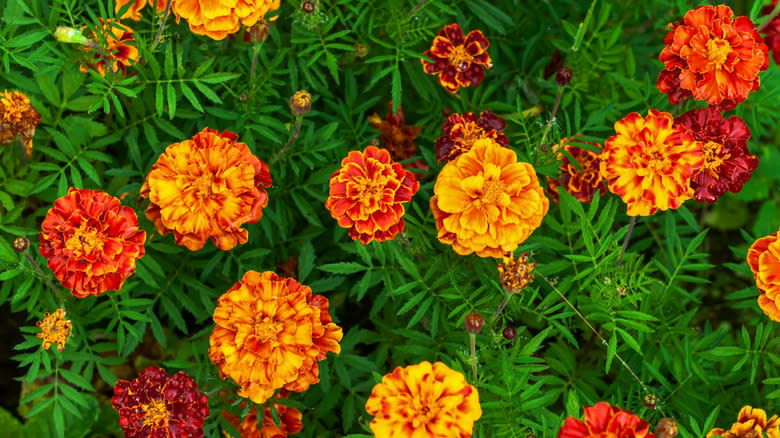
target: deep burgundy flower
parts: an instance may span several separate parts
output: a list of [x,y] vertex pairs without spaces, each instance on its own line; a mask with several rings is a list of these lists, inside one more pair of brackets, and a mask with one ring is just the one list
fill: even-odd
[[477,140],[488,138],[492,139],[502,146],[508,147],[508,138],[501,132],[506,126],[505,121],[496,115],[486,108],[478,117],[475,113],[468,112],[463,114],[451,114],[442,125],[443,135],[438,138],[435,143],[438,162],[448,161],[469,150]]
[[[772,52],[772,57],[776,65],[780,65],[780,14],[777,14],[772,20],[765,24],[763,26],[760,31],[764,36],[764,41],[768,47],[770,52]],[[762,15],[769,15],[778,4],[778,0],[774,0],[772,5],[765,6],[762,10]]]
[[434,39],[430,49],[423,54],[434,62],[420,59],[425,73],[438,75],[440,84],[450,93],[455,93],[462,87],[477,86],[485,78],[485,69],[492,69],[492,61],[487,52],[489,42],[480,30],[473,30],[466,36],[458,24],[450,24],[441,29]]

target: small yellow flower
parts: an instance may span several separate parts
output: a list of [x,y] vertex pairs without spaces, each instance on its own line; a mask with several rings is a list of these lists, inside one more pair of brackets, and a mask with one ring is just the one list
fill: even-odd
[[65,320],[65,310],[60,308],[56,310],[53,314],[46,312],[43,319],[35,324],[41,328],[41,332],[36,334],[36,337],[43,339],[42,348],[47,349],[53,344],[58,344],[58,351],[63,351],[71,333],[72,324],[70,320]]
[[0,145],[6,145],[10,144],[19,136],[21,138],[25,148],[25,153],[28,158],[32,157],[33,139],[37,125],[41,122],[41,117],[31,104],[27,96],[20,92],[4,90],[0,95]]
[[518,258],[514,258],[511,253],[507,253],[503,258],[503,263],[497,265],[501,284],[505,291],[509,293],[517,293],[529,285],[534,278],[532,272],[538,263],[528,263],[528,253],[524,253]]

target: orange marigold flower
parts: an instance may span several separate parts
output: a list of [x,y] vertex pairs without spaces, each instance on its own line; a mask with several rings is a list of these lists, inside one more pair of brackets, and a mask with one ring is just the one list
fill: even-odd
[[380,383],[375,385],[365,407],[368,414],[376,417],[370,422],[370,427],[376,438],[387,438],[399,436],[426,438],[441,438],[452,437],[467,438],[472,436],[473,425],[482,415],[478,392],[474,386],[468,384],[462,373],[451,369],[442,362],[431,363],[423,360],[420,364],[394,368],[393,372],[385,375]]
[[515,258],[510,252],[503,256],[503,263],[497,265],[501,284],[504,290],[509,293],[517,293],[529,285],[534,278],[533,271],[537,264],[536,262],[532,263],[528,262],[529,257],[527,253],[522,253],[519,258]]
[[228,250],[248,240],[248,231],[242,225],[259,221],[268,199],[267,192],[260,186],[271,187],[271,178],[268,166],[251,153],[247,145],[237,141],[238,136],[230,131],[220,132],[209,128],[205,128],[190,139],[170,145],[151,168],[139,195],[151,199],[146,215],[154,224],[160,234],[173,233],[177,244],[182,245],[193,251],[201,249],[210,238],[219,249]]
[[460,87],[476,86],[485,78],[485,69],[492,69],[492,61],[487,52],[489,42],[480,30],[472,30],[466,37],[457,23],[444,26],[434,39],[431,48],[423,54],[432,61],[420,59],[424,70],[426,74],[437,74],[441,85],[450,93],[456,93]]
[[623,438],[655,438],[654,434],[649,431],[650,424],[629,411],[613,406],[606,402],[600,402],[593,406],[585,406],[584,411],[584,421],[571,417],[567,418],[558,433],[558,438],[597,438],[605,436],[613,436]]
[[[780,65],[780,15],[777,15],[762,26],[760,32],[764,34],[764,41],[768,48],[772,53],[772,57],[776,65]],[[769,15],[778,6],[778,0],[773,0],[772,4],[765,6],[762,10],[762,15]]]
[[182,17],[187,21],[190,29],[195,34],[204,35],[216,40],[222,40],[229,34],[237,33],[241,26],[252,27],[269,12],[277,10],[280,5],[280,0],[218,0],[214,1],[188,0],[174,0],[171,9],[176,16],[177,24]]
[[197,391],[197,385],[183,370],[171,377],[159,366],[150,366],[132,381],[118,380],[114,388],[114,395],[111,399],[111,404],[119,413],[119,424],[127,438],[164,438],[171,437],[194,438],[205,436],[202,427],[209,414],[206,394]]
[[504,147],[508,147],[508,138],[501,131],[507,127],[505,121],[497,116],[488,109],[482,112],[478,118],[475,113],[453,114],[442,124],[443,135],[438,138],[435,143],[438,162],[450,161],[471,148],[477,140],[489,138]]
[[144,255],[145,231],[139,229],[136,213],[131,207],[121,206],[118,199],[102,191],[70,188],[67,195],[56,200],[53,207],[47,213],[42,224],[42,231],[39,235],[40,244],[39,253],[48,259],[48,265],[58,280],[77,297],[82,298],[88,295],[98,295],[108,290],[120,290],[126,278],[134,273],[136,261]]
[[[238,416],[223,411],[222,415],[232,424],[237,428],[240,434],[241,438],[285,438],[289,435],[295,434],[303,430],[302,415],[298,409],[279,404],[274,402],[273,405],[278,414],[281,427],[277,426],[274,422],[270,406],[263,406],[262,428],[258,430],[258,420],[257,416],[258,406],[256,405],[252,407],[247,415],[239,424],[238,420]],[[234,438],[226,432],[225,432],[226,438]]]
[[120,18],[121,19],[129,18],[135,21],[140,21],[142,17],[141,14],[141,10],[148,4],[151,6],[156,4],[156,13],[162,13],[166,9],[167,0],[115,0],[115,13],[119,13],[124,6],[132,2],[132,4],[129,8]]
[[638,113],[631,113],[614,125],[617,135],[607,138],[601,157],[600,169],[603,177],[607,182],[610,191],[621,197],[628,207],[628,216],[648,216],[659,210],[676,209],[686,200],[691,198],[692,194],[689,188],[690,178],[703,161],[701,145],[695,141],[688,130],[674,126],[674,120],[671,114],[651,109],[645,119]]
[[[393,115],[392,108],[392,102],[388,103],[389,110],[384,120],[379,117],[377,112],[367,118],[372,127],[381,131],[380,138],[383,147],[389,151],[392,159],[396,161],[403,161],[418,155],[418,149],[415,140],[423,128],[420,126],[410,126],[405,123],[405,118],[402,107],[399,106],[397,112]],[[402,165],[407,169],[418,169],[428,172],[429,166],[422,160],[417,160],[413,162]],[[425,175],[421,173],[414,173],[416,178],[421,179]]]
[[[124,76],[127,72],[127,68],[137,61],[140,53],[136,47],[132,29],[116,20],[105,22],[101,17],[100,21],[101,25],[97,29],[97,35],[93,30],[89,36],[90,42],[82,48],[88,53],[94,53],[93,62],[88,65],[80,64],[80,71],[87,74],[87,67],[91,68],[98,72],[101,76],[105,76],[107,67],[112,73],[120,73]],[[101,46],[101,50],[94,49]]]
[[331,175],[329,196],[325,205],[340,226],[349,230],[349,236],[365,245],[373,240],[380,241],[391,240],[404,229],[403,217],[405,210],[403,203],[410,201],[419,188],[419,183],[411,172],[404,169],[402,165],[393,161],[388,150],[369,145],[364,152],[352,151],[341,161],[341,167]]
[[759,306],[767,316],[779,323],[780,321],[780,231],[775,233],[761,238],[755,241],[749,250],[747,256],[747,260],[753,274],[760,293],[758,300]]
[[[603,148],[600,144],[576,139],[564,138],[553,150],[561,161],[559,168],[561,176],[557,178],[546,177],[548,182],[546,193],[552,198],[555,203],[559,202],[558,187],[563,187],[580,202],[590,202],[597,190],[602,197],[607,192],[607,188],[600,172],[600,155],[590,149],[580,148],[572,143],[587,144],[599,149]],[[576,165],[570,161],[569,156],[575,159]],[[562,153],[564,150],[567,154]]]
[[666,67],[658,76],[657,86],[660,91],[668,94],[669,102],[676,105],[683,99],[691,96],[698,100],[706,100],[709,105],[719,105],[726,110],[732,109],[752,92],[758,89],[760,84],[758,73],[768,68],[768,49],[751,20],[744,16],[734,17],[731,9],[724,5],[713,6],[704,5],[687,12],[681,22],[670,24],[671,30],[665,37],[665,47],[658,58]]
[[339,353],[343,330],[332,322],[328,309],[328,300],[320,295],[312,295],[311,289],[290,278],[279,277],[275,273],[248,271],[240,281],[219,298],[213,317],[216,325],[210,336],[209,357],[217,366],[222,377],[230,377],[241,386],[237,394],[260,404],[265,402],[277,389],[284,388],[291,391],[303,392],[313,383],[319,382],[318,361],[325,358],[327,352]]
[[42,330],[35,336],[42,339],[42,348],[48,350],[52,344],[57,344],[59,351],[63,351],[71,334],[72,325],[71,321],[64,318],[66,313],[64,309],[59,308],[52,314],[46,312],[43,319],[35,324]]
[[28,97],[24,94],[20,92],[11,92],[4,90],[0,95],[0,145],[9,145],[19,136],[21,138],[25,148],[25,153],[28,158],[32,158],[33,138],[37,125],[41,122],[41,117],[37,111],[31,105]]
[[768,419],[766,412],[762,409],[752,407],[748,405],[743,407],[739,412],[737,422],[732,424],[731,428],[728,431],[721,428],[713,428],[706,436],[706,438],[721,436],[725,438],[750,438],[761,437],[766,435],[770,438],[780,438],[780,420],[777,414]]
[[540,224],[549,207],[549,203],[538,181],[534,168],[529,163],[517,162],[515,151],[501,146],[491,139],[481,139],[474,144],[470,151],[447,163],[438,175],[430,205],[436,222],[438,238],[442,243],[451,245],[458,254],[467,255],[474,252],[481,257],[502,257],[505,253],[514,251],[520,243],[524,242]]

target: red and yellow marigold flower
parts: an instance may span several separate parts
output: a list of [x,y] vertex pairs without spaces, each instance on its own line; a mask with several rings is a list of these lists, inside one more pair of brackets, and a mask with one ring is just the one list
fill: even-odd
[[129,3],[132,3],[128,10],[119,18],[124,19],[128,18],[139,22],[142,18],[141,11],[148,3],[151,6],[156,6],[156,13],[162,13],[166,9],[167,0],[115,0],[115,13],[119,13],[122,8]]
[[766,315],[776,322],[780,322],[780,231],[756,240],[748,251],[747,260],[753,274],[760,293],[758,300],[759,307],[763,310]]
[[[763,25],[759,32],[764,34],[764,41],[768,48],[772,53],[772,57],[776,65],[780,65],[780,14],[774,16],[771,20]],[[778,6],[778,0],[773,0],[772,5],[765,6],[762,10],[762,15],[769,15]]]
[[42,224],[42,231],[39,235],[40,244],[39,253],[48,259],[48,266],[64,287],[71,290],[72,294],[80,298],[90,295],[98,295],[108,290],[120,290],[126,278],[135,272],[136,260],[144,255],[145,231],[139,229],[137,217],[133,209],[120,205],[120,200],[99,190],[77,189],[71,188],[66,196],[56,200],[53,207],[47,213]]
[[419,364],[396,368],[393,372],[385,375],[380,383],[375,385],[365,407],[368,414],[376,417],[370,422],[370,427],[376,438],[405,437],[428,438],[472,437],[473,425],[482,415],[477,388],[468,384],[462,373],[451,369],[442,362],[432,363],[424,361]]
[[727,430],[720,428],[713,428],[706,436],[706,438],[721,436],[727,438],[750,438],[767,436],[770,438],[780,438],[780,420],[776,414],[767,419],[767,414],[763,409],[755,408],[748,405],[743,407],[739,412],[737,422],[732,424],[731,428]]
[[[607,188],[600,172],[600,155],[592,150],[578,147],[574,143],[586,144],[598,149],[602,148],[601,144],[575,139],[563,138],[554,150],[561,161],[559,168],[561,176],[557,178],[547,177],[547,186],[546,193],[552,198],[555,203],[559,202],[558,188],[562,187],[566,190],[576,199],[581,202],[590,202],[597,191],[603,196],[607,192]],[[576,165],[570,161],[569,156],[575,159]],[[564,150],[567,154],[562,153]]]
[[17,137],[21,137],[25,149],[25,153],[28,158],[32,158],[33,139],[37,125],[41,122],[41,117],[37,111],[31,105],[28,97],[24,93],[5,90],[0,95],[0,145],[10,145]]
[[209,238],[219,249],[228,250],[248,240],[248,231],[241,225],[254,223],[260,220],[263,208],[267,205],[268,197],[264,187],[271,187],[271,178],[268,166],[251,153],[247,145],[237,141],[238,136],[230,131],[220,132],[209,128],[205,128],[190,139],[170,145],[152,167],[142,187],[140,195],[151,199],[146,214],[161,235],[173,232],[177,244],[182,245],[193,251],[201,249]]
[[454,160],[447,163],[439,173],[430,203],[438,232],[437,238],[443,243],[451,245],[458,254],[467,255],[474,252],[481,257],[503,257],[505,253],[514,251],[520,243],[524,242],[540,224],[549,207],[549,203],[538,181],[534,168],[528,163],[518,162],[514,151],[502,146],[491,139],[482,139],[475,142],[471,149]]
[[328,352],[339,353],[343,330],[332,322],[328,309],[328,300],[320,295],[312,295],[311,289],[290,278],[279,277],[275,273],[248,271],[241,280],[219,298],[213,317],[216,325],[210,336],[209,358],[216,364],[221,376],[231,378],[241,387],[237,394],[261,405],[279,388],[297,392],[305,391],[311,384],[319,382],[318,361],[323,360]]
[[[392,159],[398,162],[412,158],[418,154],[418,148],[414,141],[422,130],[422,126],[410,126],[405,123],[405,117],[402,109],[399,105],[397,112],[393,115],[392,108],[392,101],[388,105],[390,108],[384,120],[375,113],[367,118],[372,127],[381,131],[380,138],[383,147],[389,151]],[[402,166],[407,169],[418,169],[426,171],[430,168],[423,160],[417,160]],[[415,177],[422,178],[425,174],[415,173]]]
[[731,9],[724,5],[713,6],[705,5],[688,11],[681,22],[670,24],[671,29],[665,38],[665,47],[658,58],[666,67],[658,76],[657,86],[660,92],[667,93],[671,104],[678,104],[680,100],[691,96],[698,100],[706,100],[709,105],[718,105],[723,109],[732,109],[752,92],[758,89],[760,84],[758,73],[768,68],[767,47],[750,19],[744,16],[734,17]]
[[392,239],[405,228],[403,217],[405,210],[403,203],[410,201],[419,188],[419,183],[411,172],[405,170],[401,164],[393,161],[388,150],[369,145],[364,152],[352,151],[342,160],[340,168],[331,175],[329,195],[325,205],[341,227],[348,229],[351,238],[365,245],[374,240],[381,242]]
[[[106,22],[101,18],[97,29],[98,35],[93,30],[88,37],[90,42],[82,48],[89,54],[93,54],[92,61],[88,65],[80,64],[80,71],[86,74],[89,67],[97,72],[102,76],[106,76],[106,69],[115,74],[127,75],[127,67],[138,61],[139,55],[132,29],[126,25],[116,20]],[[96,50],[96,47],[101,47],[101,50]]]
[[280,0],[216,0],[212,1],[192,0],[174,0],[171,7],[172,12],[176,15],[177,24],[182,17],[187,21],[190,29],[195,34],[204,35],[216,40],[222,40],[228,35],[238,32],[241,26],[251,27],[264,17],[266,13],[277,10],[280,5]]
[[606,436],[611,436],[623,438],[655,438],[654,434],[649,430],[650,424],[629,411],[621,409],[606,402],[600,402],[593,406],[585,406],[584,411],[584,421],[568,416],[558,433],[558,438],[598,438]]
[[453,114],[442,124],[443,135],[438,138],[435,143],[438,162],[450,161],[471,148],[477,140],[489,138],[504,147],[508,147],[508,138],[502,132],[506,127],[505,121],[497,116],[488,109],[482,112],[478,118],[475,113]]
[[[282,405],[274,402],[273,405],[278,414],[281,426],[277,426],[274,422],[270,406],[263,406],[262,428],[258,430],[258,417],[257,419],[258,405],[252,407],[246,417],[239,423],[239,417],[224,411],[222,415],[237,428],[240,434],[241,438],[285,438],[289,435],[295,434],[299,432],[303,429],[302,416],[301,412],[295,408]],[[235,438],[230,435],[225,432],[226,438]]]
[[450,24],[441,29],[435,38],[430,49],[423,54],[432,61],[420,59],[424,70],[426,74],[437,74],[441,85],[450,93],[456,93],[460,87],[476,86],[485,78],[485,69],[492,69],[492,61],[487,52],[489,42],[480,30],[472,30],[466,37],[458,24]]
[[713,107],[690,110],[675,120],[675,125],[687,128],[702,148],[704,159],[703,163],[694,173],[691,179],[691,187],[694,191],[694,200],[701,202],[713,203],[727,191],[738,193],[750,178],[759,161],[756,156],[751,156],[747,147],[747,141],[751,135],[750,131],[744,121],[736,115],[725,120],[720,111]]
[[601,157],[601,172],[608,185],[610,191],[621,197],[628,207],[628,216],[648,216],[659,210],[676,209],[686,200],[692,198],[692,191],[689,187],[691,177],[703,162],[701,146],[687,129],[674,126],[674,120],[671,114],[651,109],[644,119],[639,113],[631,113],[614,125],[617,135],[607,138]]
[[512,253],[507,253],[502,258],[503,263],[498,264],[497,268],[499,275],[499,279],[503,289],[509,293],[517,293],[529,285],[534,278],[533,271],[537,264],[537,262],[529,263],[529,257],[528,253],[522,253],[520,257],[515,258]]
[[118,380],[114,388],[114,395],[111,399],[111,404],[119,413],[119,424],[127,438],[164,438],[171,437],[194,438],[205,436],[202,427],[209,414],[206,394],[197,391],[197,385],[183,370],[171,377],[159,366],[150,366],[132,381]]
[[42,330],[35,336],[42,339],[42,348],[48,350],[52,344],[57,344],[58,351],[63,351],[71,334],[72,325],[71,321],[64,318],[66,313],[64,309],[59,308],[52,314],[46,312],[43,319],[35,324]]

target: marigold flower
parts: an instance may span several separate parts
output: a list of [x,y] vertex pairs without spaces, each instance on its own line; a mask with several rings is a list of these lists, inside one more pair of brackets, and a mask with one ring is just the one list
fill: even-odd
[[765,434],[771,438],[780,438],[780,420],[777,415],[773,415],[771,418],[767,419],[767,415],[764,410],[746,405],[739,411],[737,422],[732,424],[731,428],[728,431],[721,428],[713,428],[706,436],[706,438],[721,436],[725,438],[748,438],[761,437]]
[[284,388],[291,391],[303,392],[312,384],[318,382],[318,361],[325,358],[327,352],[339,353],[343,330],[332,322],[328,309],[328,300],[320,295],[312,295],[311,289],[290,278],[279,277],[275,273],[248,271],[240,281],[219,298],[213,317],[216,325],[210,336],[209,358],[218,368],[221,376],[231,378],[241,386],[237,394],[259,404],[264,403],[277,389]]
[[472,30],[466,37],[457,23],[444,26],[434,39],[431,48],[423,54],[433,62],[424,59],[420,59],[424,70],[426,74],[437,74],[441,85],[450,93],[456,93],[460,87],[476,86],[485,78],[485,69],[492,69],[492,61],[487,52],[489,42],[480,30]]
[[[776,15],[773,19],[763,25],[760,32],[764,34],[764,41],[768,48],[772,53],[772,57],[776,65],[780,65],[780,15]],[[778,4],[778,0],[773,0],[772,5],[765,6],[762,10],[762,15],[769,15]]]
[[600,402],[593,406],[585,406],[584,411],[584,421],[568,416],[558,433],[558,438],[596,438],[604,436],[614,436],[624,438],[655,438],[654,434],[649,431],[650,424],[629,411],[613,406],[606,402]]
[[368,414],[376,417],[370,422],[370,427],[376,438],[385,438],[401,436],[426,438],[471,437],[474,424],[482,415],[477,389],[467,383],[462,373],[451,369],[442,362],[431,363],[423,360],[420,364],[394,368],[393,372],[385,375],[380,383],[375,385],[365,407]]
[[[586,144],[602,149],[601,144],[575,139],[563,138],[559,144],[553,148],[561,162],[559,169],[562,175],[557,178],[547,177],[547,184],[546,192],[557,205],[559,201],[558,187],[563,187],[576,199],[581,202],[590,202],[597,190],[602,197],[607,192],[607,188],[600,172],[600,156],[592,150],[578,147],[572,143]],[[576,165],[572,163],[567,155],[562,153],[562,150],[575,159]]]
[[675,125],[684,127],[691,131],[694,138],[702,147],[704,158],[702,165],[694,173],[691,180],[691,186],[694,190],[694,200],[701,202],[713,203],[727,191],[738,193],[749,179],[759,162],[758,157],[750,155],[746,144],[751,135],[750,131],[744,121],[736,116],[725,119],[715,107],[690,110],[675,120]]
[[37,111],[31,105],[28,97],[24,93],[5,90],[0,95],[0,145],[10,145],[17,137],[21,137],[27,158],[32,158],[33,139],[37,125],[41,122],[41,117]]
[[747,261],[752,271],[758,288],[760,293],[758,299],[759,306],[766,315],[776,322],[780,322],[780,231],[775,233],[761,238],[755,241],[749,250],[747,256]]
[[26,252],[29,247],[30,242],[29,239],[23,236],[14,238],[12,242],[12,246],[15,251],[21,253]]
[[616,136],[609,137],[605,142],[605,147],[601,155],[601,175],[607,182],[610,191],[621,197],[628,207],[628,216],[648,216],[659,210],[676,209],[686,200],[693,196],[689,188],[690,178],[703,161],[701,146],[693,140],[692,134],[688,130],[673,126],[673,118],[671,114],[651,109],[645,119],[637,113],[631,113],[621,120],[615,123]]
[[536,262],[532,263],[528,262],[529,257],[527,253],[523,253],[520,257],[516,258],[510,253],[503,255],[503,263],[497,265],[497,269],[499,273],[501,286],[507,293],[517,293],[529,285],[534,278],[533,271],[537,264]]
[[[393,115],[392,108],[392,102],[387,103],[390,109],[383,120],[375,113],[367,118],[372,127],[381,131],[380,138],[383,147],[389,151],[392,159],[395,161],[403,161],[418,155],[418,148],[414,141],[422,130],[422,126],[411,126],[406,124],[403,109],[399,106],[397,112]],[[402,166],[407,169],[420,169],[424,171],[429,170],[429,166],[422,160],[417,160]],[[425,174],[415,173],[416,178],[421,179]]]
[[435,219],[440,242],[451,245],[458,254],[467,255],[474,252],[481,257],[502,257],[505,253],[514,251],[519,244],[525,241],[540,224],[549,207],[549,202],[544,195],[533,167],[529,163],[518,162],[514,150],[502,147],[491,139],[481,139],[474,144],[470,151],[447,163],[438,175],[430,205]]
[[59,308],[52,314],[46,312],[43,319],[35,324],[42,330],[35,336],[42,339],[42,348],[48,350],[52,344],[57,344],[58,351],[63,351],[71,334],[72,325],[71,321],[64,318],[66,313],[64,309]]
[[381,242],[392,239],[405,228],[403,217],[405,210],[403,203],[410,201],[419,188],[419,183],[411,172],[404,169],[401,164],[394,162],[387,150],[371,145],[362,152],[353,150],[341,161],[341,168],[334,172],[330,179],[330,191],[325,206],[340,226],[349,230],[350,237],[366,245],[373,240]]
[[691,96],[698,100],[706,100],[709,105],[719,105],[726,110],[732,109],[752,92],[758,89],[760,84],[758,73],[768,68],[768,50],[751,20],[745,16],[734,17],[731,9],[724,5],[713,6],[705,5],[688,11],[681,22],[670,24],[671,29],[665,38],[665,47],[658,58],[666,67],[658,76],[657,87],[663,93],[667,93],[670,103],[677,104],[683,99]]
[[438,138],[435,143],[438,162],[450,161],[471,148],[477,140],[489,138],[504,147],[508,147],[508,138],[501,132],[506,126],[505,121],[497,116],[488,109],[482,112],[478,118],[475,113],[451,114],[442,125],[443,135]]
[[148,4],[151,6],[156,4],[156,13],[162,13],[166,9],[167,0],[115,0],[115,13],[119,13],[122,8],[129,3],[133,2],[130,7],[119,19],[123,19],[129,18],[135,21],[140,21],[142,17],[141,10]]
[[[263,406],[262,428],[258,430],[258,420],[257,416],[258,406],[256,405],[252,407],[246,417],[239,423],[237,415],[230,414],[224,411],[222,415],[237,428],[240,434],[241,438],[285,438],[290,435],[300,432],[303,428],[302,415],[298,409],[273,402],[274,408],[277,412],[279,417],[281,427],[276,426],[273,420],[273,415],[269,406]],[[226,438],[234,438],[226,432],[225,432]]]
[[306,115],[310,111],[311,107],[312,99],[312,95],[308,92],[304,90],[299,90],[290,98],[289,104],[291,112],[294,116],[299,117]]
[[197,384],[182,370],[171,377],[159,366],[149,366],[133,381],[118,380],[114,388],[114,395],[111,399],[111,404],[119,413],[119,424],[127,438],[159,438],[172,437],[193,438],[205,436],[202,427],[209,414],[206,394],[197,391]]
[[82,298],[88,295],[98,295],[108,290],[120,290],[126,278],[134,273],[136,260],[145,254],[144,244],[146,233],[138,227],[137,216],[132,208],[120,205],[119,199],[98,190],[70,188],[67,195],[56,200],[53,207],[48,211],[42,224],[42,231],[39,235],[39,253],[48,259],[48,265],[58,280],[77,297]]
[[[127,68],[137,61],[140,53],[136,47],[132,29],[116,20],[106,22],[101,18],[100,25],[97,29],[98,35],[93,30],[89,36],[90,43],[82,47],[87,53],[94,52],[93,62],[88,65],[81,64],[79,68],[81,72],[87,73],[88,67],[98,72],[101,76],[105,76],[108,62],[110,71],[114,73],[120,73],[124,76],[127,72]],[[102,51],[96,50],[95,47],[102,47]],[[88,29],[85,25],[84,30]]]
[[230,131],[220,132],[209,128],[205,128],[190,139],[170,145],[151,168],[139,195],[151,199],[146,215],[154,224],[160,234],[173,233],[177,244],[182,245],[193,251],[201,249],[210,238],[219,249],[228,250],[248,240],[248,231],[240,226],[259,221],[268,199],[267,193],[261,186],[270,187],[272,182],[268,166],[251,153],[247,145],[237,141],[238,136]]
[[222,40],[229,34],[238,32],[242,24],[247,27],[253,26],[269,12],[277,10],[280,5],[280,0],[220,0],[207,2],[199,0],[174,0],[171,9],[176,16],[177,24],[182,17],[187,21],[191,32],[209,37],[216,40]]

